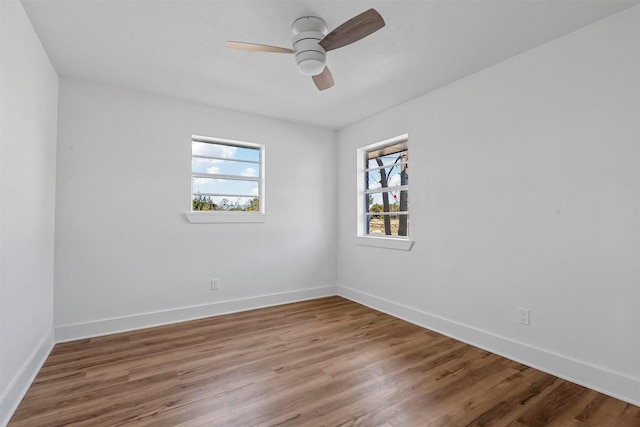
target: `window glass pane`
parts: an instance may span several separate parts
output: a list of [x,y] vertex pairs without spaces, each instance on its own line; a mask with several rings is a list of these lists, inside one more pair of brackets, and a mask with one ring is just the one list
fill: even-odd
[[373,168],[384,165],[390,166],[393,165],[398,165],[404,162],[405,164],[409,161],[408,156],[409,152],[406,150],[390,153],[381,153],[378,151],[374,151],[367,153],[367,168]]
[[[402,165],[398,164],[389,168],[387,168],[365,172],[366,176],[367,185],[366,189],[376,189],[386,187],[394,187],[402,185],[408,185],[408,168],[405,167],[405,178],[403,183],[401,169]],[[383,172],[386,182],[382,178]]]
[[403,160],[403,156],[405,163],[408,159],[407,158],[408,151],[402,151],[393,154],[389,154],[381,156],[375,157],[371,157],[371,153],[369,153],[368,158],[367,168],[372,168],[376,167],[381,166],[378,160],[384,165],[388,165],[401,164]]
[[381,171],[379,170],[375,170],[373,171],[365,172],[366,180],[367,186],[366,184],[366,189],[374,189],[381,188]]
[[197,211],[246,211],[259,212],[260,208],[260,202],[258,197],[239,197],[217,196],[211,196],[197,195],[197,194],[192,197],[192,210]]
[[[392,212],[408,212],[408,191],[404,190],[405,191],[391,191],[366,195],[366,212],[369,213]],[[388,209],[384,209],[385,203],[385,198],[388,205]]]
[[403,237],[409,235],[409,215],[378,215],[372,214],[365,216],[366,222],[366,234],[373,236],[390,236]]
[[252,161],[260,161],[260,150],[257,148],[249,148],[226,145],[223,144],[207,143],[192,141],[192,156],[204,156]]
[[234,161],[230,161],[192,157],[192,172],[197,173],[202,173],[228,175],[251,177],[260,177],[260,165],[256,163],[250,163]]
[[192,190],[193,194],[217,194],[235,196],[259,196],[259,182],[255,181],[249,181],[226,179],[217,179],[194,177],[192,183],[193,183]]

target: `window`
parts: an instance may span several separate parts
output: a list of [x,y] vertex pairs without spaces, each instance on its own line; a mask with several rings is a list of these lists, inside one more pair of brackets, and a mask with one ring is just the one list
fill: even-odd
[[[228,214],[219,216],[228,218],[234,214],[241,216],[264,213],[264,146],[259,144],[196,136],[192,136],[191,183],[191,213]],[[191,222],[219,222],[195,220]],[[197,217],[187,215],[190,220]]]
[[[409,173],[408,168],[409,162],[408,135],[400,136],[358,149],[358,237],[376,237],[392,239],[402,239],[410,243],[407,245],[401,244],[398,249],[409,249],[412,243],[408,241],[409,233]],[[363,244],[369,244],[373,241],[370,239],[359,242]],[[381,244],[372,244],[377,247]]]

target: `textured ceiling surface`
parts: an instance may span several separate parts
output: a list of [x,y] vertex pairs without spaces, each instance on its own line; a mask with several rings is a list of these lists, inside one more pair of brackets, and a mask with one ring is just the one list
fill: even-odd
[[[337,129],[457,80],[640,3],[640,0],[390,0],[384,1],[284,0],[21,0],[58,74],[268,116]],[[292,55],[226,49],[224,41],[231,40],[291,47],[291,24],[297,17],[313,15],[324,18],[330,30],[372,6],[385,18],[386,26],[363,40],[328,53],[327,63],[337,84],[332,88],[320,93],[309,77],[299,74]]]

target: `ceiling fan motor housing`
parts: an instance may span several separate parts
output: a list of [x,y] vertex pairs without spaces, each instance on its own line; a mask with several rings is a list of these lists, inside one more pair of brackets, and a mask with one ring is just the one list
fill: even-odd
[[329,31],[325,21],[317,17],[312,16],[308,16],[297,19],[293,24],[293,48],[298,69],[302,75],[312,76],[320,74],[324,70],[326,57],[326,51],[319,43]]

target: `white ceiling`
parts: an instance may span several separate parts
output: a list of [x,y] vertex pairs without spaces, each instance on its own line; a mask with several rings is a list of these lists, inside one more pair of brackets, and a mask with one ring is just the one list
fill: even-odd
[[[288,0],[21,0],[53,63],[59,74],[223,107],[337,129],[459,79],[637,4],[640,0],[388,0],[384,1]],[[242,51],[225,48],[224,41],[232,40],[291,47],[291,24],[297,17],[311,15],[322,17],[331,30],[350,18],[373,6],[387,22],[385,28],[356,43],[328,53],[327,62],[337,84],[332,88],[320,93],[309,77],[299,75],[292,55]]]

